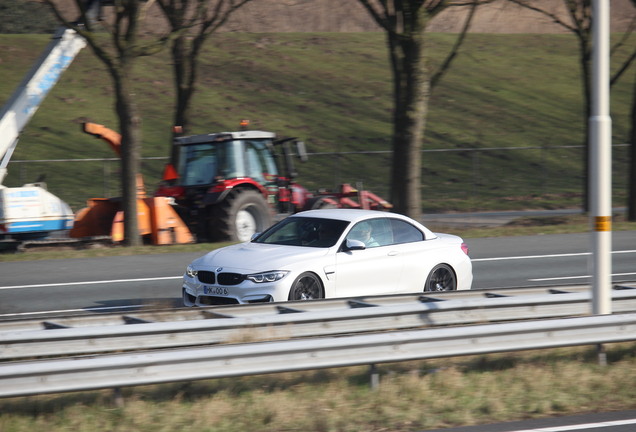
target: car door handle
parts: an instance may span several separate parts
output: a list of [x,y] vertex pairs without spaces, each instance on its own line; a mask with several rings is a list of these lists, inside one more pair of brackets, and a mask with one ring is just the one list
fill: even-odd
[[388,251],[388,256],[395,256],[399,255],[399,252],[397,251],[390,251],[389,253]]

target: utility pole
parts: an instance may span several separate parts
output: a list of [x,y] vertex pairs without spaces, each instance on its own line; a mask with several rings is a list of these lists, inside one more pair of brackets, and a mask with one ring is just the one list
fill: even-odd
[[[592,67],[592,103],[589,121],[590,131],[590,171],[589,181],[592,236],[592,253],[590,262],[592,278],[592,313],[596,315],[611,314],[611,293],[612,273],[611,250],[612,221],[611,156],[611,118],[609,114],[609,9],[609,0],[593,0],[592,26],[593,36]],[[607,365],[606,353],[603,345],[599,343],[597,350],[599,364]]]

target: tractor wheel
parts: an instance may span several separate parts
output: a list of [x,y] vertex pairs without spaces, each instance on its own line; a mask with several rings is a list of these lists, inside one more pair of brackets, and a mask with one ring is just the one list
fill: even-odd
[[249,241],[255,233],[262,232],[272,224],[272,215],[268,204],[261,194],[254,190],[242,189],[238,189],[231,192],[224,201],[212,207],[208,224],[209,237],[214,241],[235,241],[242,242]]

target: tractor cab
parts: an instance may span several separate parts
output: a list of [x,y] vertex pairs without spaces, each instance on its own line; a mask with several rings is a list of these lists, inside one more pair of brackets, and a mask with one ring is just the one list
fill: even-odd
[[278,168],[272,151],[273,145],[273,136],[266,136],[262,134],[249,134],[253,136],[236,137],[231,134],[216,134],[212,136],[202,136],[178,138],[175,143],[178,148],[178,156],[176,171],[179,178],[178,184],[184,187],[208,186],[229,179],[250,178],[260,185],[267,186],[274,182],[278,177]]
[[[306,190],[293,182],[296,174],[293,163],[293,156],[297,156],[302,160],[306,159],[304,144],[292,138],[277,140],[274,133],[261,131],[240,131],[177,137],[174,141],[173,161],[164,170],[163,183],[155,195],[173,197],[182,217],[191,225],[206,226],[205,232],[213,231],[209,224],[196,221],[220,219],[211,215],[221,212],[226,207],[230,208],[226,213],[232,213],[231,203],[239,195],[252,196],[254,211],[242,214],[250,225],[255,225],[257,230],[266,226],[271,220],[262,215],[263,209],[272,215],[290,214],[302,209],[309,194]],[[292,152],[292,143],[297,144]],[[232,219],[236,219],[234,215],[228,215]]]

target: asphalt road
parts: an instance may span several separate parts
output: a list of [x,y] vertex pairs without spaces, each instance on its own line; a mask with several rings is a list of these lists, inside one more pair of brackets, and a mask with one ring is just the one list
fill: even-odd
[[[84,311],[88,312],[133,310],[145,306],[180,307],[180,278],[187,264],[202,254],[198,252],[173,254],[0,263],[0,319],[35,317],[49,312],[70,311]],[[474,272],[473,289],[532,286],[548,286],[590,283],[588,263],[591,240],[589,234],[567,234],[563,235],[468,239]],[[613,282],[636,281],[636,232],[615,232],[613,236]]]
[[[516,237],[473,239],[468,241],[473,262],[474,281],[472,289],[482,289],[502,287],[536,286],[586,284],[591,282],[589,263],[591,259],[591,237],[589,233],[577,234],[543,235]],[[613,232],[612,247],[612,273],[614,282],[629,281],[636,281],[636,231]]]
[[465,427],[430,430],[421,432],[542,432],[587,432],[591,431],[598,432],[633,432],[636,428],[636,411],[630,410],[631,411],[597,413],[563,417],[537,419],[495,424]]
[[[201,253],[174,254],[0,263],[0,319],[35,318],[54,312],[124,312],[146,306],[180,307],[180,279],[186,265]],[[484,289],[501,287],[548,286],[589,283],[590,234],[567,234],[520,237],[468,239],[474,272],[473,289]],[[569,431],[630,432],[636,430],[636,411],[601,413],[579,416],[529,420],[525,421],[448,429],[444,432],[558,432]],[[615,232],[613,236],[613,282],[636,282],[636,232]]]

